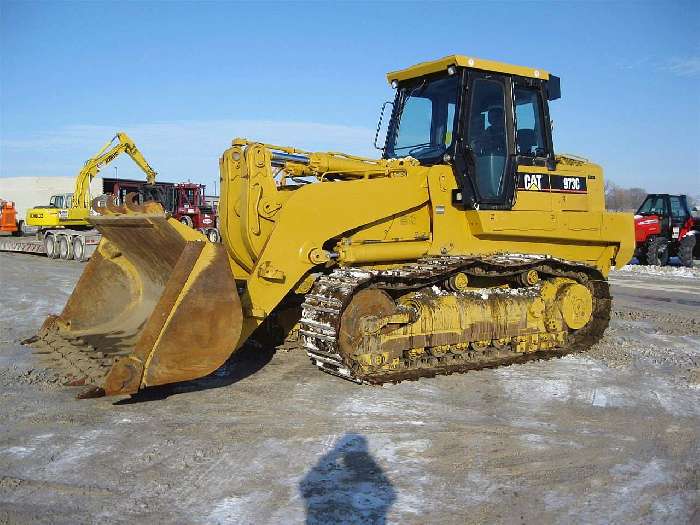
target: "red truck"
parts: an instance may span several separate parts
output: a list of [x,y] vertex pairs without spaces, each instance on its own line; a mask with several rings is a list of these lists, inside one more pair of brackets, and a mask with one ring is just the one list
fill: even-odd
[[172,211],[173,217],[177,219],[184,224],[201,231],[206,234],[210,241],[214,242],[218,242],[220,238],[218,228],[216,211],[212,206],[207,203],[205,196],[205,185],[189,183],[183,183],[175,184],[175,201]]
[[700,236],[700,219],[694,217],[688,205],[686,195],[649,194],[635,214],[635,226],[636,246],[635,255],[641,264],[656,265],[666,265],[672,256],[677,256],[683,266],[693,267],[693,258],[699,258],[700,245],[696,236]]
[[205,234],[211,242],[220,242],[220,236],[218,226],[217,209],[207,201],[205,194],[205,185],[190,182],[173,184],[158,182],[155,187],[141,186],[139,192],[142,200],[155,200],[161,203],[166,211],[170,212],[173,218],[190,227],[198,230]]

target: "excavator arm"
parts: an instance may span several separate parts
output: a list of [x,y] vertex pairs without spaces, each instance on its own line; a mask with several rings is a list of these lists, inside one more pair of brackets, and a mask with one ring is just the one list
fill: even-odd
[[127,153],[146,175],[147,182],[150,186],[155,183],[157,173],[148,163],[132,139],[125,132],[119,132],[101,148],[99,152],[87,161],[76,179],[76,183],[71,208],[90,209],[91,203],[89,188],[90,183],[102,168],[118,157],[122,153]]
[[70,227],[84,227],[89,225],[88,220],[91,208],[90,183],[103,167],[110,163],[122,153],[126,152],[139,167],[145,172],[148,184],[154,185],[157,173],[148,163],[133,141],[126,133],[119,132],[100,149],[97,154],[87,160],[76,178],[74,191],[70,205],[63,206],[59,209],[52,206],[45,206],[28,209],[26,223],[41,228]]

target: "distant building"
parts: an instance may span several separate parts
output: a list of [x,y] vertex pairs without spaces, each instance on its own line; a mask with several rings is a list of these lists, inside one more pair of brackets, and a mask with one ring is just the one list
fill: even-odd
[[[25,217],[28,209],[42,205],[48,205],[50,197],[57,194],[72,193],[75,187],[75,176],[36,176],[32,177],[0,177],[0,198],[7,200],[14,201],[16,206],[18,219]],[[101,177],[95,177],[90,184],[90,191],[93,198],[103,194],[103,181]]]

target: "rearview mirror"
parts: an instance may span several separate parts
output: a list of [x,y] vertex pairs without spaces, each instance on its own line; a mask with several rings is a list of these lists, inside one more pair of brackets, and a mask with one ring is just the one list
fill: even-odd
[[[384,145],[386,141],[386,137],[388,129],[388,121],[386,125],[383,125],[386,107],[390,105],[393,112],[393,102],[387,101],[382,105],[374,139],[374,145],[375,149],[382,151],[384,150]],[[378,146],[378,144],[382,144],[382,146]]]

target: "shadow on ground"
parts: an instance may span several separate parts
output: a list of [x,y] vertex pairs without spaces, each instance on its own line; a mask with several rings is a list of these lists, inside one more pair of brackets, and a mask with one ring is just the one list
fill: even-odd
[[305,501],[306,513],[306,523],[310,525],[323,524],[385,524],[387,513],[396,498],[396,492],[391,482],[369,452],[366,438],[358,434],[348,433],[339,439],[332,450],[320,458],[318,462],[299,483],[300,492]]
[[275,350],[273,345],[255,345],[251,344],[244,346],[233,354],[221,367],[208,376],[190,381],[148,388],[133,395],[129,398],[116,401],[114,405],[122,405],[162,400],[176,394],[187,393],[229,386],[255,373],[265,366],[274,356]]

